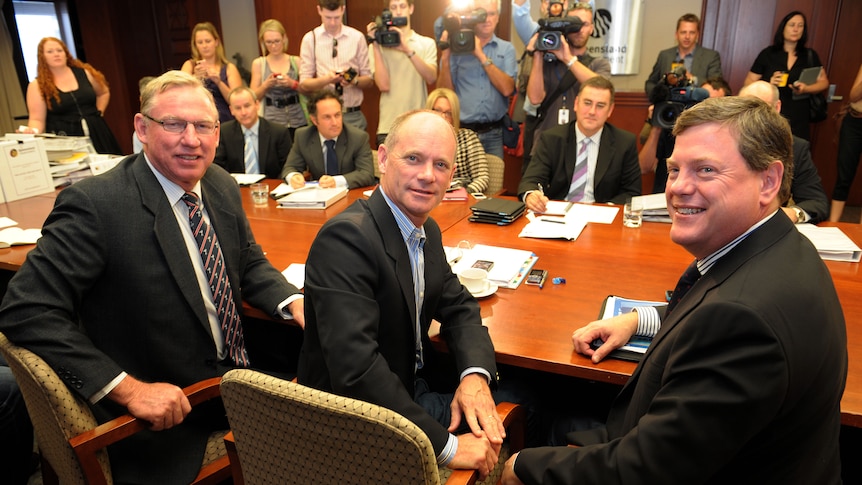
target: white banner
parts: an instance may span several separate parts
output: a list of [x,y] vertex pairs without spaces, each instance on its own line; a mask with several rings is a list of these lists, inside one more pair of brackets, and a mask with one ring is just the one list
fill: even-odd
[[594,14],[594,31],[588,43],[588,53],[594,57],[604,57],[610,61],[612,75],[637,74],[639,65],[644,7],[644,0],[595,0],[588,2],[593,6]]

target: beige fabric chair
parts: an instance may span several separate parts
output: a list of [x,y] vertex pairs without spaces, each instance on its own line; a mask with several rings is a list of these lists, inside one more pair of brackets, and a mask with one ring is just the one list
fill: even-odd
[[[129,415],[119,417],[107,423],[99,425],[85,401],[73,394],[55,372],[37,355],[8,341],[4,335],[0,333],[0,350],[6,359],[22,392],[34,429],[42,460],[42,476],[44,484],[113,484],[108,454],[105,447],[146,428],[148,424]],[[208,484],[220,483],[230,477],[230,467],[223,441],[224,431],[210,436],[201,471],[195,483]],[[185,388],[186,394],[193,405],[219,395],[219,378],[213,378]]]
[[[432,445],[422,430],[399,414],[376,405],[314,389],[251,370],[232,370],[225,375],[222,382],[222,396],[232,431],[226,439],[236,485],[325,483],[330,484],[439,484],[441,479]],[[504,402],[503,409],[509,411],[508,422],[511,447],[517,450],[523,448],[524,409]],[[445,471],[448,483],[475,483],[478,474],[469,470]],[[501,457],[498,468],[501,472],[507,454]],[[487,483],[496,483],[499,472],[492,478]]]
[[500,157],[486,152],[485,154],[488,165],[489,173],[489,184],[485,194],[489,196],[499,195],[503,190],[505,166],[505,162]]

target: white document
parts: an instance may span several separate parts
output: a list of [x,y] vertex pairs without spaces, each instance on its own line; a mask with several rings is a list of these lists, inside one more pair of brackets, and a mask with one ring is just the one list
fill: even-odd
[[235,173],[229,174],[235,179],[240,186],[250,185],[258,182],[266,178],[264,174],[257,174]]
[[277,187],[270,192],[271,196],[276,199],[279,199],[288,195],[295,192],[306,190],[315,189],[319,188],[317,180],[308,182],[302,187],[295,189],[288,184],[284,182],[280,183]]
[[534,214],[528,214],[529,223],[525,226],[519,234],[520,237],[576,240],[585,227],[588,221],[580,218],[563,218],[548,216],[537,216]]
[[7,202],[47,193],[54,192],[54,185],[43,141],[40,137],[24,141],[6,141],[0,142],[0,180],[5,200]]
[[9,246],[20,245],[36,244],[37,240],[41,237],[41,230],[36,228],[28,229],[24,229],[17,227],[10,227],[0,230],[0,248],[11,247]]
[[862,255],[862,250],[842,231],[837,227],[821,227],[811,224],[796,224],[795,226],[799,232],[809,238],[817,250],[823,260],[828,260],[852,262],[859,262]]
[[300,290],[304,287],[305,265],[298,263],[291,263],[286,269],[282,271],[282,275],[286,278],[286,280]]
[[611,224],[620,210],[618,207],[604,205],[574,204],[570,210],[566,214],[566,220],[579,219],[589,223]]
[[456,254],[460,251],[460,258],[453,256],[452,272],[456,274],[465,269],[472,267],[477,260],[488,261],[493,263],[488,276],[490,281],[499,287],[508,288],[516,288],[520,283],[538,258],[530,251],[476,244],[471,248],[446,249],[448,258],[450,254]]
[[0,217],[0,228],[3,228],[11,226],[16,226],[18,223],[14,220],[10,218],[3,216],[4,217]]

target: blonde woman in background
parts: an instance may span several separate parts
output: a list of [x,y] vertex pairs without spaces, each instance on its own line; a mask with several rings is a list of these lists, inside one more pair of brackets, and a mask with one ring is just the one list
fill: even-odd
[[438,88],[431,92],[427,99],[425,107],[438,113],[442,116],[455,128],[457,145],[456,150],[456,166],[453,181],[457,181],[471,193],[484,192],[488,187],[490,179],[488,165],[484,149],[476,133],[469,129],[460,127],[460,104],[456,93],[450,89],[444,88]]
[[296,129],[308,124],[307,116],[304,109],[302,95],[306,94],[299,86],[299,57],[288,55],[288,39],[284,27],[278,20],[270,19],[261,23],[258,36],[262,56],[252,61],[250,87],[261,102],[265,119],[288,127],[292,139]]
[[181,71],[194,75],[203,81],[205,86],[213,95],[221,122],[233,120],[227,99],[231,91],[243,85],[242,79],[236,66],[227,60],[220,37],[213,24],[209,22],[203,22],[195,25],[191,35],[191,49],[192,57],[183,64]]

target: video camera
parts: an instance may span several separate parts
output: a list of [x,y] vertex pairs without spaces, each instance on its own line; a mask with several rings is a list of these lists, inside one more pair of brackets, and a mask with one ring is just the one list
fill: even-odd
[[686,75],[686,68],[679,66],[671,72],[666,73],[650,94],[649,98],[654,107],[652,119],[652,124],[666,130],[672,130],[680,114],[686,109],[709,97],[709,92],[703,88],[692,86]]
[[[539,25],[538,35],[535,46],[536,50],[541,51],[551,51],[559,49],[562,45],[562,42],[567,41],[564,37],[570,34],[579,32],[583,25],[583,21],[578,17],[571,16],[567,17],[552,17],[539,19],[538,23]],[[551,54],[549,59],[549,54],[545,54],[545,61],[552,61],[557,58]]]
[[384,47],[394,47],[401,44],[400,33],[396,30],[389,30],[390,27],[395,27],[406,26],[408,22],[407,17],[393,17],[390,9],[384,9],[381,14],[374,19],[375,26],[374,37],[378,44]]
[[475,33],[473,29],[476,25],[485,22],[487,17],[487,12],[481,8],[474,9],[476,10],[465,12],[452,12],[445,16],[443,22],[443,26],[448,31],[449,43],[453,54],[463,54],[475,51]]

